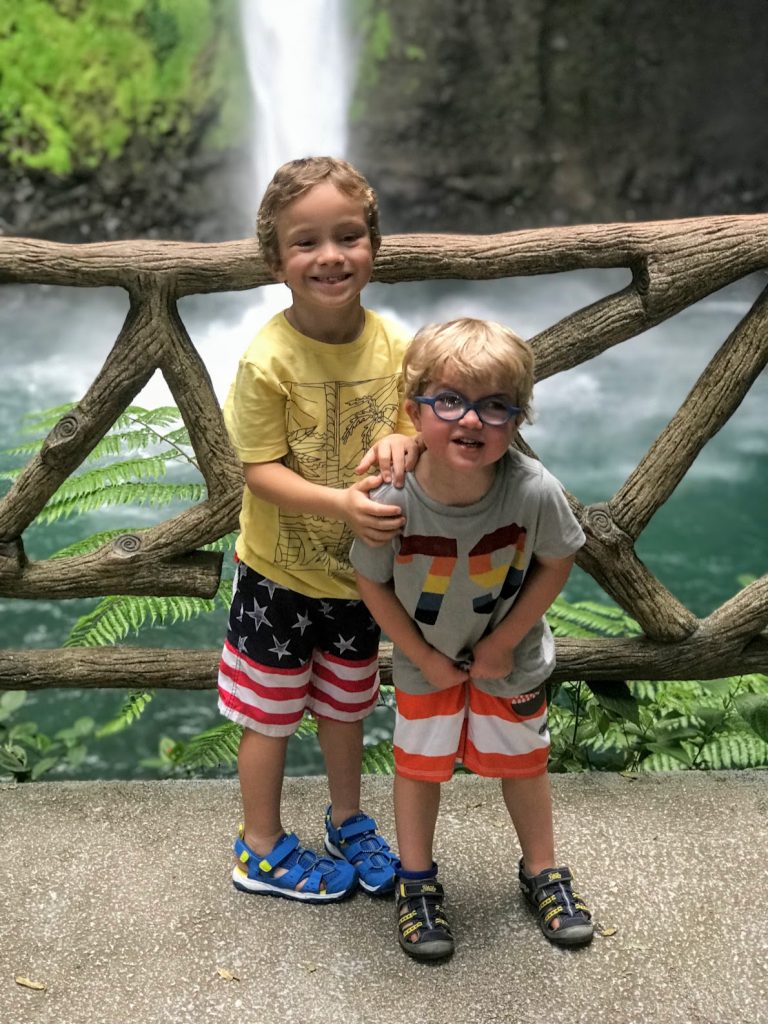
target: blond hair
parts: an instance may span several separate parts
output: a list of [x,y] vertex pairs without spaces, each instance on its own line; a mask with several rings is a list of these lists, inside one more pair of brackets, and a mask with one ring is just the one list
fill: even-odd
[[508,394],[520,408],[522,417],[530,422],[534,367],[534,354],[530,345],[508,327],[494,321],[462,318],[445,323],[425,325],[416,333],[405,354],[403,365],[406,399],[422,394],[432,382],[439,381],[441,373],[446,371],[479,387],[488,386],[492,392]]
[[289,161],[278,168],[264,194],[257,214],[257,235],[264,260],[272,272],[280,268],[279,243],[277,228],[277,217],[289,204],[315,186],[327,181],[347,196],[361,201],[367,223],[374,257],[378,251],[381,240],[377,194],[365,177],[350,164],[342,159],[324,156],[303,158]]

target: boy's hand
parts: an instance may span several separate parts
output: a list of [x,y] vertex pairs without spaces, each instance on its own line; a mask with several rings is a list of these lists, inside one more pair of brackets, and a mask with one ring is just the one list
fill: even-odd
[[426,680],[433,688],[440,690],[446,690],[462,684],[469,679],[469,673],[458,665],[451,659],[433,647],[419,662],[418,667]]
[[406,472],[414,469],[421,453],[421,445],[418,437],[411,437],[399,434],[391,434],[377,442],[368,450],[354,471],[359,474],[367,472],[372,466],[377,465],[383,482],[392,483],[399,488],[403,486]]
[[398,506],[381,504],[369,498],[369,492],[381,484],[381,476],[370,476],[342,491],[343,499],[344,520],[356,536],[371,546],[381,546],[389,541],[402,530],[406,519]]
[[506,649],[495,642],[492,635],[480,640],[473,649],[473,660],[469,671],[472,679],[476,680],[497,679],[507,678],[512,672],[514,668],[514,650]]

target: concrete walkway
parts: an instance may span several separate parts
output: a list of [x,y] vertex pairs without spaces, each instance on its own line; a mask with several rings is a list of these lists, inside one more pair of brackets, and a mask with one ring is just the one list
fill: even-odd
[[[603,1021],[612,1024],[767,1024],[768,1015],[768,774],[743,772],[626,778],[611,774],[553,777],[561,860],[568,860],[603,932],[586,950],[562,951],[548,945],[519,896],[514,878],[518,850],[495,783],[462,776],[444,789],[437,853],[459,946],[451,962],[422,966],[404,956],[396,943],[392,903],[361,896],[339,906],[311,907],[237,893],[229,882],[230,844],[240,809],[236,782],[46,783],[0,787],[0,1024],[276,1024],[283,1021],[299,1024],[574,1024]],[[325,779],[287,780],[285,821],[308,842],[320,845]],[[365,805],[393,836],[389,779],[365,779]],[[19,986],[16,975],[46,984],[43,991]]]

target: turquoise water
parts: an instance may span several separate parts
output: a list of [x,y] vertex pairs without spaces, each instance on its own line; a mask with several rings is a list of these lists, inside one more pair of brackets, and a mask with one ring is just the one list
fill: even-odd
[[[536,388],[536,422],[524,431],[527,440],[562,482],[585,503],[607,499],[615,492],[677,408],[702,369],[766,283],[766,275],[756,275],[718,293],[670,321]],[[765,373],[727,426],[707,446],[684,481],[644,532],[637,549],[652,571],[696,614],[706,615],[739,589],[739,575],[766,572],[768,541],[764,511],[768,502],[768,444],[765,413],[768,385]],[[105,359],[128,307],[122,291],[3,286],[0,313],[3,372],[0,381],[0,446],[9,448],[20,440],[23,416],[81,396]],[[366,304],[400,318],[408,327],[464,314],[505,320],[526,337],[626,283],[626,274],[610,270],[486,283],[455,282],[369,287]],[[214,693],[159,692],[138,725],[92,745],[88,759],[75,776],[81,778],[153,777],[155,770],[136,766],[141,759],[155,755],[161,736],[187,737],[218,722]],[[182,317],[210,370],[217,393],[222,398],[239,355],[260,322],[285,302],[278,286],[257,293],[194,297],[181,302]],[[63,642],[76,617],[95,605],[96,601],[0,601],[0,646],[54,648]],[[103,722],[117,711],[125,695],[120,691],[47,691],[29,697],[28,712],[50,733],[86,713]],[[97,530],[150,522],[151,514],[141,510],[136,517],[110,510],[77,521],[29,528],[24,546],[32,558],[43,558],[66,543]],[[223,609],[203,619],[144,633],[138,644],[194,648],[219,647],[224,633],[226,613]],[[289,773],[306,774],[321,769],[313,740],[291,741]],[[565,592],[570,599],[600,595],[592,580],[576,569]],[[382,708],[369,723],[369,740],[379,739],[391,729],[391,711]],[[161,380],[154,380],[137,403],[151,406],[169,401]],[[0,455],[0,469],[19,461]]]

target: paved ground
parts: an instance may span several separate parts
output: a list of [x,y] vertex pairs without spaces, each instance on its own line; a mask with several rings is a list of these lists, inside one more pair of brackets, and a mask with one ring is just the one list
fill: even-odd
[[[392,903],[360,896],[340,906],[310,907],[237,893],[228,881],[231,836],[238,819],[239,796],[234,782],[48,783],[0,787],[0,1024],[226,1024],[282,1022],[344,1024],[551,1024],[602,1021],[614,1024],[767,1024],[768,1013],[768,773],[626,777],[602,775],[558,776],[553,778],[561,859],[568,859],[603,931],[586,950],[565,952],[551,947],[536,928],[513,883],[518,850],[494,783],[462,776],[445,789],[437,852],[458,942],[457,954],[447,963],[423,967],[405,957],[396,943]],[[325,780],[293,779],[286,782],[286,821],[308,842],[320,843]],[[366,805],[388,832],[393,832],[389,781],[365,779]],[[18,986],[16,975],[46,984],[41,992]]]

